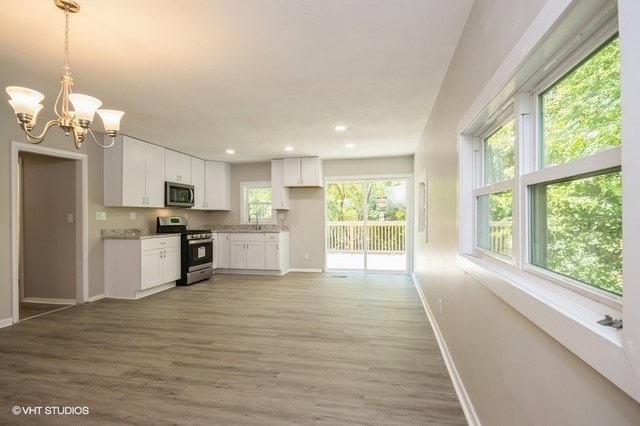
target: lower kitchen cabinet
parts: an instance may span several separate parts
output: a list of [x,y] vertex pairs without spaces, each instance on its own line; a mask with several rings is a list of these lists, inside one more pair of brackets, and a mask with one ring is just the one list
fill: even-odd
[[218,233],[218,261],[217,266],[218,272],[264,274],[269,275],[285,275],[289,270],[289,232],[262,233],[258,232],[244,233],[232,232],[232,233]]
[[181,277],[181,259],[180,236],[159,237],[136,239],[105,239],[105,292],[107,297],[129,299],[137,299],[175,286],[175,281]]

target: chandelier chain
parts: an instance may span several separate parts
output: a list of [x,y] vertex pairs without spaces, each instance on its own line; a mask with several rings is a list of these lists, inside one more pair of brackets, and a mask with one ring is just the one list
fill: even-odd
[[65,61],[63,69],[65,74],[70,74],[69,48],[69,9],[65,7],[65,24],[64,45],[64,49]]

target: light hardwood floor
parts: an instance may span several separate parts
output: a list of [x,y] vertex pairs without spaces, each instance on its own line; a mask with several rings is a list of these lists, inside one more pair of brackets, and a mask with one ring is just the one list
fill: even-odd
[[[0,424],[244,424],[267,425],[296,424],[395,425],[466,424],[434,336],[410,276],[347,274],[347,279],[325,274],[291,273],[284,277],[268,277],[216,275],[210,280],[187,287],[180,287],[136,301],[105,299],[93,303],[76,306],[0,329]],[[89,416],[31,415],[12,415],[12,407],[89,407]]]

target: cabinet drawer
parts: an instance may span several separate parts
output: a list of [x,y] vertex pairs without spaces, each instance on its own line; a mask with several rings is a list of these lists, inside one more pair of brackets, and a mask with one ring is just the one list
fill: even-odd
[[150,250],[171,247],[180,247],[180,236],[173,236],[171,237],[145,238],[141,240],[141,251]]
[[278,242],[279,240],[279,234],[277,233],[267,233],[269,234],[265,234],[267,243],[268,242]]
[[229,240],[232,241],[255,242],[265,242],[265,233],[229,233]]

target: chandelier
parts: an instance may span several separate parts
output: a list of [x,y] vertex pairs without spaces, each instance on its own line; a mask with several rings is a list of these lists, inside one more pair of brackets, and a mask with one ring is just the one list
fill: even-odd
[[[24,132],[28,141],[34,144],[39,144],[44,140],[50,128],[56,125],[62,129],[67,136],[73,134],[76,149],[80,149],[86,135],[89,134],[95,143],[103,148],[114,146],[115,138],[120,126],[120,120],[124,112],[115,110],[97,109],[103,104],[99,99],[83,94],[72,93],[73,79],[71,75],[69,57],[69,14],[79,12],[80,6],[73,0],[54,0],[55,5],[65,12],[64,54],[65,58],[62,75],[60,79],[60,89],[54,107],[54,112],[57,118],[47,122],[41,134],[37,135],[31,133],[34,128],[37,116],[43,107],[40,103],[44,98],[43,93],[24,87],[10,86],[5,89],[11,98],[8,102],[13,108],[19,125]],[[106,135],[111,136],[111,142],[107,145],[99,143],[90,127],[96,112],[102,118]]]

